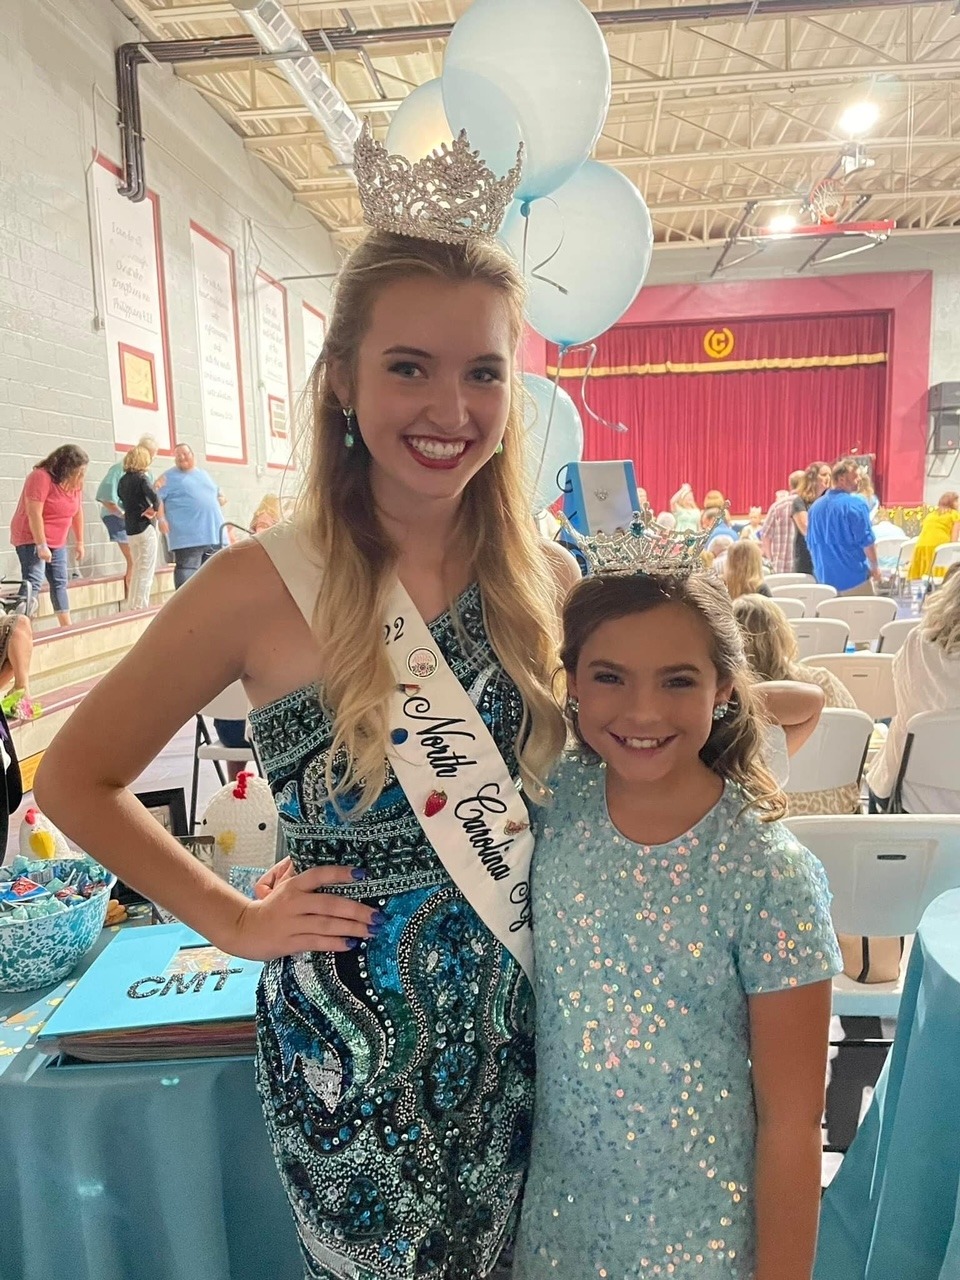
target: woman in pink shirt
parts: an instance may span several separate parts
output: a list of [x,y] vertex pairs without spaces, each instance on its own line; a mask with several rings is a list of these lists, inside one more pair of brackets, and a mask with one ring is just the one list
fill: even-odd
[[69,626],[71,621],[67,591],[67,537],[72,528],[76,545],[77,561],[84,557],[84,527],[82,505],[82,491],[88,460],[87,454],[76,445],[61,445],[35,466],[25,481],[11,524],[11,540],[20,561],[23,578],[30,583],[35,593],[39,592],[46,577],[50,585],[53,607],[61,626]]

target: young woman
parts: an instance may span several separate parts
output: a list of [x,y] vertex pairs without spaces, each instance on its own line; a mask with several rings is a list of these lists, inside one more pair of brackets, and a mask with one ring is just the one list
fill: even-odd
[[925,516],[912,556],[908,572],[909,581],[919,581],[929,576],[937,548],[946,543],[960,540],[960,495],[955,491],[948,491],[941,495],[937,507]]
[[727,550],[724,560],[724,580],[732,600],[749,593],[770,596],[770,588],[764,583],[762,555],[758,543],[742,539]]
[[24,483],[11,523],[11,541],[16,550],[24,580],[30,583],[36,595],[41,590],[45,578],[49,582],[53,607],[60,625],[65,628],[71,624],[67,587],[68,575],[67,544],[69,534],[73,532],[77,562],[82,561],[85,556],[82,499],[88,456],[79,446],[68,444],[59,447],[34,467]]
[[828,463],[816,462],[806,468],[793,502],[793,518],[796,531],[793,568],[793,572],[814,574],[813,562],[806,540],[808,525],[808,513],[810,508],[832,483],[832,473]]
[[536,968],[538,1074],[534,1139],[514,1271],[515,1280],[716,1276],[729,1280],[810,1280],[818,1220],[823,1102],[832,977],[841,968],[822,867],[778,821],[784,800],[759,758],[761,739],[742,644],[726,591],[716,577],[597,576],[577,585],[565,604],[563,652],[571,722],[583,751],[566,759],[553,779],[554,803],[540,811],[532,887]]
[[[221,552],[173,596],[130,655],[96,686],[49,749],[36,783],[37,800],[84,848],[229,953],[267,960],[260,990],[258,1080],[267,1124],[298,1228],[308,1277],[475,1279],[489,1275],[512,1229],[526,1166],[533,1095],[532,994],[524,969],[528,911],[513,852],[533,844],[515,783],[538,795],[566,734],[550,685],[556,663],[558,597],[579,576],[570,557],[537,537],[524,476],[523,412],[515,356],[523,329],[523,287],[518,267],[491,241],[445,244],[374,232],[342,270],[322,361],[313,373],[312,452],[301,519]],[[260,901],[248,901],[199,865],[147,815],[125,788],[196,709],[239,678],[252,701],[251,726],[277,800],[295,873]],[[134,724],[124,711],[172,670],[178,673],[147,721]],[[502,885],[521,895],[503,906]]]

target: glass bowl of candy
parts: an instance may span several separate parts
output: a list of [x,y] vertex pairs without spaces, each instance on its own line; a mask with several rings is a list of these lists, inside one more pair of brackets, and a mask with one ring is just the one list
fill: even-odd
[[30,991],[53,985],[67,976],[94,945],[104,925],[110,894],[117,878],[88,856],[81,854],[50,859],[16,857],[11,864],[0,868],[0,992]]

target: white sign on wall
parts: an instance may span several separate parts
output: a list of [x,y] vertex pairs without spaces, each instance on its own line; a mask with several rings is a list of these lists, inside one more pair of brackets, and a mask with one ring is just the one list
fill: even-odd
[[144,201],[132,202],[117,191],[118,169],[102,155],[92,169],[103,305],[103,329],[108,351],[109,381],[116,448],[129,449],[145,433],[153,434],[163,450],[171,449],[175,433],[171,387],[163,271],[159,230],[159,200],[149,190]]
[[303,340],[305,378],[308,385],[313,368],[322,351],[326,332],[326,317],[310,304],[304,301],[302,305]]
[[286,294],[285,287],[258,269],[255,280],[255,292],[261,413],[265,458],[268,466],[282,468],[293,465],[293,446]]
[[192,221],[190,231],[192,251],[200,376],[206,459],[214,461],[247,463],[247,456],[240,365],[239,328],[234,253],[232,249]]

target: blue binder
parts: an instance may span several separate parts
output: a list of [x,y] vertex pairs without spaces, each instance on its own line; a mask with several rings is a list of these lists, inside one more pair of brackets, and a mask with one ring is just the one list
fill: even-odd
[[599,532],[611,533],[630,524],[633,514],[639,510],[639,500],[633,460],[605,461],[572,463],[568,465],[563,508],[565,517],[577,531],[586,535],[593,535]]

